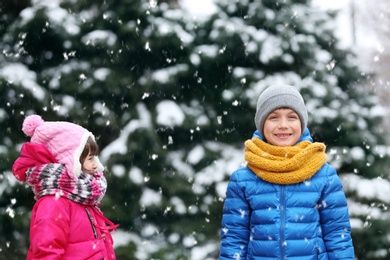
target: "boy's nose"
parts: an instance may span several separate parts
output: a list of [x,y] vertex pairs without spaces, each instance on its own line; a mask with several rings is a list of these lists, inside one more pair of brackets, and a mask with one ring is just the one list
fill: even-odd
[[281,119],[279,123],[279,127],[286,127],[287,125],[287,120],[285,119]]

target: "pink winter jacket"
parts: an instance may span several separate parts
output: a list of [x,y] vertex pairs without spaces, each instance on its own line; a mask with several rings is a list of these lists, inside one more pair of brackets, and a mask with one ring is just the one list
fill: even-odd
[[95,206],[86,206],[72,201],[66,198],[51,196],[44,196],[37,201],[33,208],[30,226],[30,246],[26,260],[42,259],[49,260],[55,259],[62,260],[81,260],[85,259],[98,260],[111,260],[116,259],[113,247],[113,241],[110,233],[107,229],[106,223],[112,225],[112,222],[105,218],[101,212]]

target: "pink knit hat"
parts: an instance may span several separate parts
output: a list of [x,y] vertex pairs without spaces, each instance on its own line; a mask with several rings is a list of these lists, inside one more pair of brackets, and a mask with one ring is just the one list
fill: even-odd
[[[26,135],[31,137],[30,143],[42,144],[46,145],[48,149],[57,160],[60,163],[65,165],[69,175],[78,178],[81,172],[80,157],[83,151],[89,137],[95,140],[94,135],[86,129],[76,124],[68,122],[45,122],[39,115],[30,115],[24,119],[22,130]],[[99,170],[103,171],[103,167],[97,157],[96,159]]]

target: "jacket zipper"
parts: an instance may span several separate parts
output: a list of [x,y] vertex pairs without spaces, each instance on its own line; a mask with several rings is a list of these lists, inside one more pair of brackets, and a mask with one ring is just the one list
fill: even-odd
[[281,210],[280,229],[280,245],[281,255],[281,259],[285,259],[285,238],[284,234],[285,230],[285,192],[285,186],[281,186],[281,193],[280,197],[281,205]]
[[94,225],[93,219],[88,209],[88,208],[85,207],[86,212],[90,221],[94,235],[95,238],[98,238],[98,235],[96,229]]

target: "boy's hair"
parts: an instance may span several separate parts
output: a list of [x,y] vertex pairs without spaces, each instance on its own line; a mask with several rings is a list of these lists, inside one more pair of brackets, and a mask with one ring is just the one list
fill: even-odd
[[91,155],[97,156],[99,152],[99,148],[97,143],[90,137],[89,137],[82,153],[80,157],[80,163],[83,164],[89,153]]

